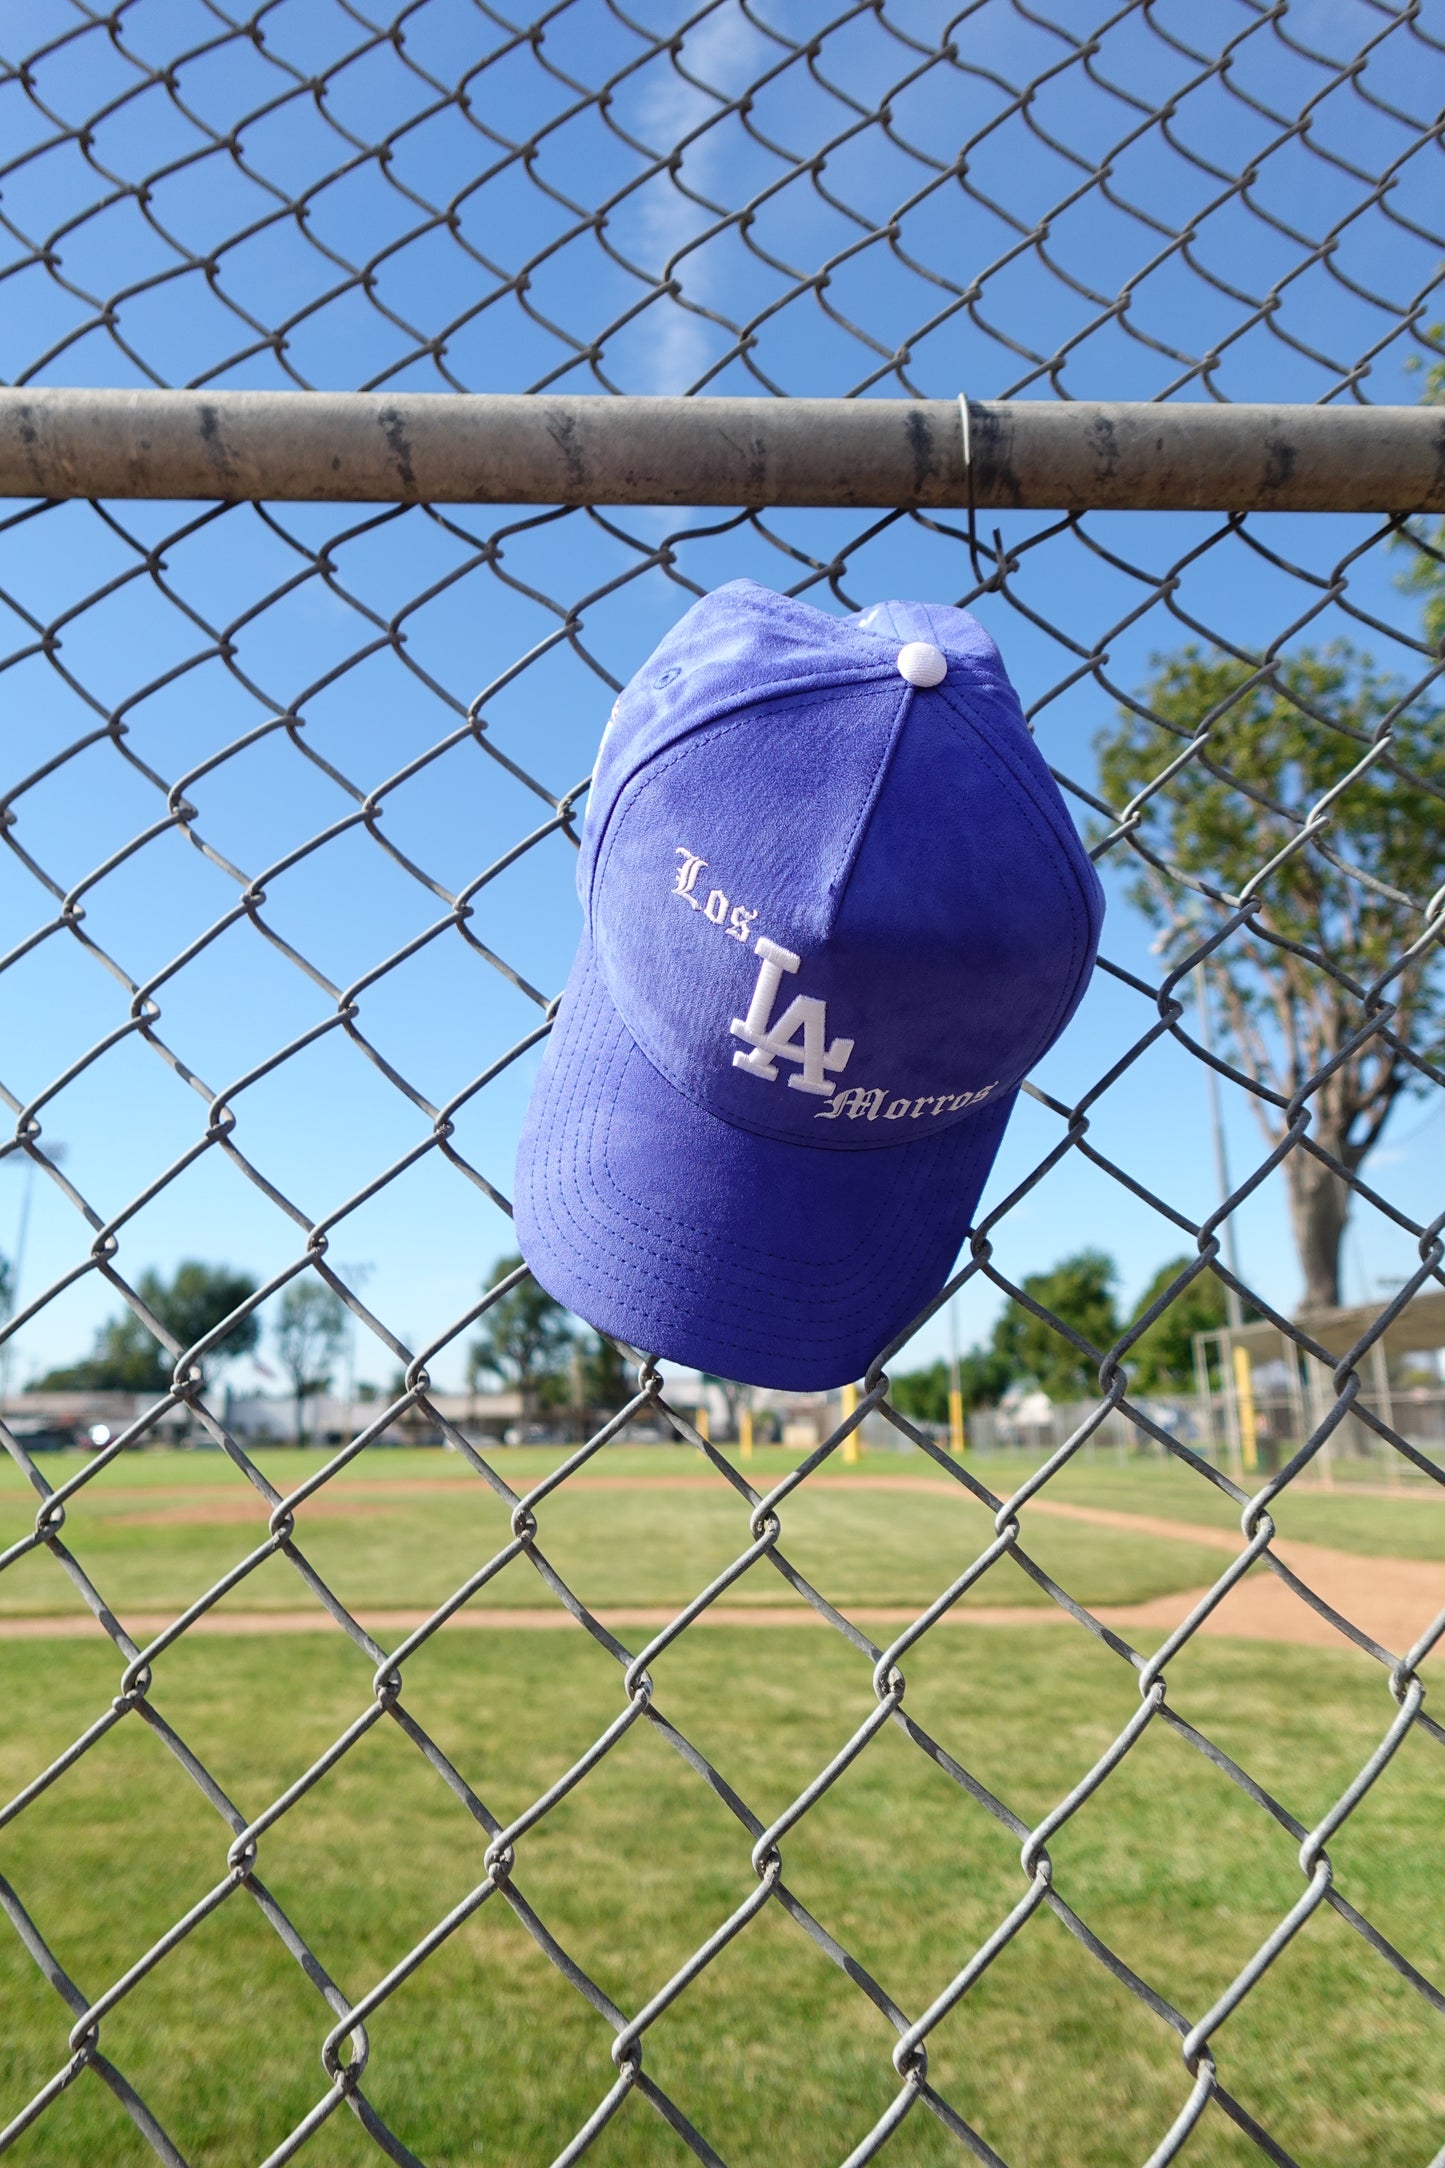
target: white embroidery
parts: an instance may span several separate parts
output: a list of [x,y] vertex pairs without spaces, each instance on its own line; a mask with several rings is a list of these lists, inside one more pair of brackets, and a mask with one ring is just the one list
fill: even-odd
[[699,873],[707,868],[708,861],[683,846],[674,846],[679,861],[671,894],[682,897],[694,910],[702,910],[706,918],[745,946],[750,942],[752,925],[758,915],[757,909],[740,904],[730,905],[728,897],[718,888],[708,893],[705,903],[700,902],[695,892]]
[[685,847],[677,846],[675,851],[681,862],[676,871],[675,885],[672,893],[684,897],[694,909],[701,908],[692,893],[698,874],[708,863],[698,855],[691,853]]
[[789,1087],[831,1099],[833,1093],[824,1070],[843,1071],[853,1051],[853,1040],[838,1038],[827,1044],[826,1003],[816,997],[796,996],[778,1020],[772,1022],[772,1011],[785,974],[799,971],[801,958],[760,935],[753,950],[759,959],[759,972],[746,1019],[732,1019],[730,1032],[748,1042],[753,1050],[749,1054],[733,1053],[733,1065],[763,1080],[776,1080],[779,1058],[801,1065],[801,1074],[788,1077]]
[[903,1097],[895,1098],[884,1108],[886,1093],[882,1088],[852,1087],[833,1096],[828,1106],[819,1110],[814,1119],[836,1120],[846,1115],[852,1121],[863,1117],[873,1122],[882,1110],[885,1119],[918,1118],[926,1108],[932,1117],[980,1103],[996,1088],[998,1079],[974,1091],[961,1093],[924,1095],[912,1101]]
[[[827,1039],[826,1003],[816,997],[797,995],[776,1022],[771,1015],[786,974],[797,974],[802,964],[797,954],[759,935],[754,950],[760,969],[746,1018],[731,1020],[730,1031],[750,1044],[750,1053],[734,1052],[733,1065],[765,1081],[776,1081],[780,1058],[797,1065],[801,1073],[788,1076],[788,1086],[828,1100],[815,1119],[894,1120],[957,1112],[983,1101],[997,1086],[997,1080],[974,1091],[891,1098],[883,1087],[856,1087],[836,1093],[826,1072],[842,1073],[854,1051],[853,1039]],[[701,903],[695,893],[699,875],[709,864],[700,855],[679,844],[672,892],[746,947],[759,911],[744,904],[731,904],[722,889],[712,888]]]
[[837,1094],[828,1107],[819,1110],[814,1119],[836,1119],[845,1114],[851,1119],[865,1117],[871,1121],[875,1119],[884,1102],[885,1092],[880,1088],[870,1090],[860,1087],[854,1087]]

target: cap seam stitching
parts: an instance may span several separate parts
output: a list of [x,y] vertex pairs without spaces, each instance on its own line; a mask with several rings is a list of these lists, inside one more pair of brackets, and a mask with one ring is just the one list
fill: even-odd
[[[1019,806],[1027,822],[1044,840],[1061,841],[1052,823],[1040,826],[1046,814],[1027,785],[1027,780],[989,736],[976,717],[966,709],[961,716],[950,712],[950,703],[943,704],[942,719],[959,737],[963,735],[960,724],[966,726],[969,742]],[[893,1149],[891,1145],[860,1144],[856,1147],[824,1144],[823,1140],[799,1138],[788,1132],[718,1114],[640,1045],[620,1009],[615,1010],[638,1050],[668,1085],[711,1116],[737,1129],[819,1151]],[[1072,976],[1051,1011],[1044,1035],[1051,1043],[1063,1027],[1058,1020],[1068,1015],[1070,1003],[1077,999],[1089,944],[1085,936],[1081,945],[1079,907],[1084,900],[1076,879],[1072,889],[1052,867],[1070,917],[1072,933],[1071,956],[1075,960]],[[685,757],[686,746],[691,734],[660,752],[637,778],[637,798],[663,780],[669,768]],[[603,879],[603,851],[610,855],[616,836],[615,822],[609,821],[607,841],[599,852],[594,874],[595,883]],[[890,765],[903,731],[896,718],[881,762],[884,768]],[[718,736],[744,728],[748,718],[736,714],[731,721],[716,724]],[[971,1117],[963,1112],[959,1122],[948,1121],[946,1130],[959,1126]],[[912,712],[912,697],[907,698],[901,711],[905,717]],[[830,928],[835,926],[842,899],[828,921]],[[875,804],[879,784],[877,778],[869,806]],[[589,918],[588,935],[595,942],[595,931]],[[596,958],[598,971],[602,977],[600,957]],[[1069,832],[1077,845],[1071,826]],[[924,1142],[924,1138],[909,1141]]]
[[[692,724],[629,769],[603,817],[603,827],[592,855],[587,892],[584,902],[589,931],[594,922],[594,901],[604,853],[609,849],[620,801],[632,780],[648,776],[660,761],[676,756],[694,735],[716,726],[734,727],[744,711],[762,712],[784,701],[799,699],[823,689],[813,681],[799,678],[759,699],[750,692]],[[869,683],[875,680],[886,684],[890,665],[882,662],[853,674],[842,672],[829,682],[835,688]]]
[[894,717],[876,771],[842,855],[842,868],[825,921],[826,932],[830,934],[836,929],[867,830],[881,795],[913,706],[914,689],[905,682],[903,696]]
[[[589,1224],[643,1260],[638,1270],[645,1284],[666,1289],[669,1283],[662,1273],[646,1269],[646,1258],[660,1247],[684,1260],[690,1253],[672,1231],[660,1229],[655,1222],[647,1228],[622,1217],[620,1209],[602,1209],[587,1200],[586,1187],[579,1178],[583,1123],[568,1123],[572,1196],[586,1206],[587,1218],[581,1218],[574,1202],[566,1201],[567,1215],[573,1226],[585,1234]],[[749,1252],[739,1241],[719,1238],[698,1222],[675,1222],[724,1269],[733,1269],[735,1263],[753,1271],[760,1294],[769,1278],[785,1285],[798,1270],[797,1262],[760,1249]],[[915,1212],[921,1187],[921,1173],[899,1168],[904,1193],[895,1207],[892,1237],[871,1260],[874,1269],[866,1274],[854,1272],[860,1291],[843,1314],[866,1318],[876,1312],[878,1280],[906,1239],[902,1222]],[[591,1100],[575,1086],[575,1072],[582,1065],[594,1080],[602,1058],[595,1046],[573,1066],[574,1084],[567,1093],[572,1108],[591,1108],[593,1128],[604,1111],[614,1111],[618,1092]],[[643,1201],[629,1196],[610,1164],[610,1120],[599,1141],[601,1164],[613,1194],[645,1213]],[[850,1251],[831,1264],[833,1271],[866,1251],[869,1237],[866,1229]],[[816,1299],[821,1308],[838,1299],[836,1285],[830,1290],[820,1290]],[[757,1258],[777,1267],[775,1271],[757,1272]],[[734,1308],[726,1297],[713,1297],[719,1307]]]
[[[667,1290],[669,1283],[661,1273],[646,1268],[646,1258],[659,1242],[679,1255],[688,1255],[659,1227],[644,1229],[615,1210],[603,1211],[587,1207],[587,1217],[578,1211],[564,1187],[556,1202],[579,1234],[592,1234],[596,1231],[614,1240],[621,1239],[625,1249],[643,1261],[639,1275],[644,1289]],[[738,1343],[757,1347],[760,1354],[776,1353],[776,1342],[757,1340],[747,1329],[752,1323],[752,1314],[732,1303],[724,1296],[715,1296],[715,1307],[738,1316],[731,1328]],[[916,1177],[908,1177],[908,1185],[915,1190],[911,1208],[906,1208],[909,1228],[903,1227],[903,1215],[895,1225],[895,1238],[883,1257],[877,1257],[877,1264],[885,1267],[887,1258],[914,1237],[914,1223],[916,1215]],[[877,1279],[871,1279],[867,1293],[861,1288],[855,1303],[851,1303],[843,1313],[844,1317],[866,1320],[877,1313]],[[722,1243],[702,1229],[692,1229],[714,1254],[721,1268],[729,1268],[730,1259],[725,1251],[733,1251],[745,1262],[747,1255],[739,1242]],[[585,1186],[578,1181],[576,1157],[581,1149],[581,1125],[570,1125],[570,1144],[572,1148],[572,1189],[578,1203],[585,1203]],[[947,1242],[950,1256],[954,1254],[972,1220],[968,1215],[957,1239],[946,1226],[936,1237],[936,1248]],[[574,1273],[579,1278],[607,1293],[607,1281],[602,1281],[574,1262]],[[602,1159],[609,1183],[618,1195],[624,1195],[607,1156],[607,1145],[602,1145]],[[796,1260],[782,1260],[770,1251],[762,1251],[764,1255],[781,1267],[777,1277],[783,1277],[787,1270],[797,1270]],[[603,1105],[610,1109],[615,1103],[615,1093],[608,1098],[590,1102],[594,1109],[595,1122]],[[907,1308],[899,1307],[899,1316],[912,1316],[917,1306],[909,1295]],[[916,1277],[921,1285],[934,1282],[934,1270],[929,1267],[929,1273],[919,1273]],[[838,1338],[844,1338],[854,1330],[838,1321]],[[993,1165],[990,1159],[990,1166],[979,1183],[980,1196]],[[871,1342],[871,1346],[886,1346],[886,1340],[893,1337],[893,1333],[887,1333],[882,1340]],[[600,1054],[591,1055],[591,1067],[596,1067]],[[567,1065],[576,1071],[576,1064],[571,1062]],[[829,1298],[822,1293],[819,1302]],[[583,1098],[583,1107],[590,1103]],[[548,1164],[545,1155],[542,1164]],[[829,1344],[836,1344],[836,1340],[830,1340]],[[864,1247],[861,1240],[857,1247]]]
[[[630,1060],[633,1056],[642,1062],[646,1062],[646,1066],[659,1076],[669,1091],[678,1091],[678,1086],[672,1082],[672,1077],[668,1077],[650,1061],[628,1029],[626,1021],[622,1015],[617,1015],[617,1010],[613,1010],[613,1016],[617,1022],[617,1027],[626,1042],[624,1049],[624,1056]],[[730,1122],[723,1114],[715,1114],[711,1108],[704,1108],[687,1093],[678,1093],[678,1098],[687,1099],[687,1104],[700,1112],[705,1121],[717,1121],[721,1127],[727,1127],[729,1131],[741,1126]],[[898,1176],[909,1186],[916,1186],[921,1178],[921,1173],[915,1169],[910,1169],[908,1162],[899,1162]],[[917,1138],[911,1141],[920,1145],[935,1145],[940,1142],[940,1137],[949,1135],[949,1130],[940,1130],[937,1135]],[[582,1058],[596,1071],[601,1060],[600,1051],[594,1051],[594,1054],[585,1054]],[[765,1143],[777,1143],[786,1149],[795,1149],[792,1138],[765,1138]],[[622,1186],[617,1183],[617,1178],[611,1169],[611,1160],[607,1160],[607,1171],[609,1179],[615,1190],[622,1190]],[[615,1100],[622,1087],[622,1076],[607,1101],[608,1106],[615,1106]],[[597,1106],[601,1102],[583,1096],[583,1106]],[[796,1140],[803,1149],[821,1149],[821,1147],[814,1147],[806,1140]],[[609,999],[609,1009],[612,1001],[607,996],[607,990],[602,985],[598,991],[601,999]],[[703,1229],[698,1228],[698,1223],[689,1223],[696,1231],[700,1231],[705,1240],[711,1240]],[[911,1148],[904,1145],[895,1145],[895,1151],[904,1151]],[[576,1058],[570,1058],[570,1067],[576,1071]],[[742,1131],[745,1136],[756,1136],[757,1132]],[[952,1127],[963,1127],[958,1123],[953,1123]],[[574,1140],[574,1156],[576,1156],[576,1140]],[[831,1154],[823,1153],[826,1159]],[[770,1250],[764,1255],[773,1255]],[[604,1158],[607,1158],[607,1151],[604,1151]]]
[[1009,749],[995,744],[956,689],[944,703],[944,721],[958,734],[963,723],[976,740],[982,755],[1000,773],[1037,833],[1042,820],[1046,835],[1062,845],[1073,882],[1059,881],[1073,929],[1074,968],[1067,987],[1054,1006],[1045,1035],[1048,1041],[1039,1058],[1053,1049],[1081,996],[1091,968],[1088,933],[1091,919],[1086,892],[1072,853],[1080,849],[1077,834],[1064,811],[1065,833],[1061,835],[1054,821],[1048,818],[1050,809],[1036,798],[1028,777],[1009,756]]

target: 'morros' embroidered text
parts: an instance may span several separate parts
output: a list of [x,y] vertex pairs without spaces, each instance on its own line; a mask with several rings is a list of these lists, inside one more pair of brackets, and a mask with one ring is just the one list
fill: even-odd
[[845,1115],[850,1119],[875,1120],[881,1112],[886,1120],[915,1119],[926,1114],[930,1118],[978,1104],[997,1088],[997,1079],[989,1084],[970,1092],[889,1098],[885,1090],[854,1087],[835,1094],[828,1106],[819,1110],[814,1119],[835,1120]]

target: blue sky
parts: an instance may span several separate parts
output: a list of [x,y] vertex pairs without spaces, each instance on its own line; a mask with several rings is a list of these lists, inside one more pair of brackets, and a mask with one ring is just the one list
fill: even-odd
[[[599,388],[575,350],[637,303],[667,262],[693,311],[663,297],[605,339],[599,367],[619,389],[899,393],[881,358],[911,339],[907,381],[931,396],[1052,395],[1035,360],[1068,349],[1060,384],[1071,397],[1201,396],[1189,357],[1220,350],[1212,387],[1229,398],[1320,399],[1367,353],[1370,399],[1413,399],[1416,340],[1390,330],[1438,276],[1438,158],[1409,157],[1411,129],[1346,88],[1320,103],[1306,147],[1258,107],[1295,117],[1332,76],[1224,0],[1153,10],[1154,22],[1207,57],[1243,36],[1228,87],[1138,14],[1037,93],[1030,133],[998,86],[1062,64],[1066,43],[989,4],[954,30],[966,73],[934,66],[892,98],[893,139],[857,116],[927,58],[865,16],[826,34],[816,79],[722,0],[684,38],[687,67],[728,97],[775,66],[749,117],[756,134],[807,156],[835,138],[817,188],[660,58],[617,86],[610,129],[574,94],[524,49],[474,76],[469,119],[425,83],[456,84],[487,52],[475,10],[436,0],[410,20],[406,67],[385,43],[339,68],[359,32],[328,0],[289,0],[268,19],[266,55],[234,43],[177,71],[190,119],[98,35],[55,50],[34,80],[67,125],[100,112],[90,155],[124,184],[149,176],[156,235],[129,194],[52,242],[65,279],[116,308],[130,353],[39,265],[0,282],[0,375],[56,383],[212,382],[445,388],[416,338],[445,340],[444,366],[470,389]],[[579,598],[589,665],[563,641],[484,698],[485,742],[556,796],[586,775],[612,696],[699,588],[739,574],[791,586],[844,552],[845,571],[806,590],[825,609],[905,594],[957,601],[975,586],[957,520],[923,524],[791,511],[750,527],[729,513],[424,511],[67,505],[0,531],[0,653],[60,620],[59,646],[0,675],[4,788],[124,707],[125,751],[105,737],[26,793],[12,837],[67,891],[164,818],[165,789],[183,776],[201,848],[171,826],[84,889],[84,918],[0,973],[0,1085],[26,1102],[127,1020],[130,998],[86,941],[147,983],[235,907],[239,885],[300,851],[244,917],[158,988],[157,1050],[124,1032],[41,1115],[74,1187],[103,1219],[123,1213],[203,1136],[207,1101],[316,1027],[312,1043],[233,1095],[236,1149],[309,1221],[327,1217],[428,1136],[431,1118],[337,1027],[335,996],[423,937],[456,895],[549,814],[547,803],[471,737],[426,757],[539,642]],[[1089,789],[1095,737],[1158,652],[1213,633],[1262,647],[1323,602],[1307,637],[1353,636],[1385,667],[1418,674],[1419,612],[1369,521],[1272,516],[1249,531],[1303,580],[1206,517],[1113,514],[1072,533],[1035,514],[1000,523],[1019,564],[1006,593],[979,600],[1056,768]],[[547,996],[561,984],[578,928],[569,842],[553,834],[478,892],[467,941],[452,927],[364,986],[357,1021],[375,1054],[435,1108],[466,1090],[538,1017],[477,942]],[[433,1150],[340,1222],[330,1256],[369,1268],[364,1297],[398,1340],[420,1347],[462,1315],[510,1231],[488,1195]],[[278,1202],[213,1145],[123,1222],[118,1265],[129,1275],[194,1254],[274,1274],[302,1240]],[[1094,1113],[1093,1143],[1193,1220],[1214,1207],[1203,1072],[1168,1042],[1128,1069]],[[1131,1298],[1182,1238],[1128,1191],[1073,1154],[1009,1215],[997,1239],[1001,1268],[1018,1277],[1090,1242],[1111,1250]],[[1064,1102],[1078,1098],[1149,1027],[1151,1007],[1104,973],[1035,1081]],[[35,242],[101,199],[102,183],[71,140],[0,177],[0,212]],[[457,1111],[456,1149],[503,1193],[536,1056],[524,1057]],[[561,9],[543,50],[594,86],[643,49],[600,4]],[[77,1355],[116,1296],[88,1273],[26,1328],[17,1374]],[[1439,1116],[1407,1102],[1370,1165],[1375,1181],[1415,1210],[1439,1168]],[[1286,1309],[1299,1285],[1277,1180],[1238,1214],[1245,1273]],[[35,1185],[25,1297],[82,1264],[91,1238],[69,1197]],[[289,220],[222,245],[342,162],[341,131],[394,148],[315,197],[308,230],[346,263],[374,262],[373,302]],[[122,42],[150,67],[214,34],[214,16],[181,0],[138,0]],[[1410,1270],[1410,1245],[1376,1214],[1359,1214],[1346,1244],[1346,1295],[1357,1300]],[[1348,58],[1381,28],[1376,10],[1325,0],[1289,10],[1296,45]],[[1439,106],[1422,49],[1395,36],[1371,59],[1367,85],[1408,112]],[[649,167],[617,131],[663,147],[692,138],[681,167],[619,197],[601,245],[590,229],[538,260],[523,300],[517,271]],[[0,853],[0,954],[47,920],[54,903],[13,850]],[[1004,1197],[1056,1141],[1057,1122],[1026,1102],[1011,1127],[984,1202]],[[309,99],[244,124],[242,153],[175,165],[290,85],[286,70],[331,72],[325,121]],[[1193,81],[1171,127],[1116,150],[1108,198],[1054,142],[1093,162],[1143,123],[1137,108]],[[1153,979],[1150,937],[1109,870],[1108,956]],[[0,50],[11,61],[77,20],[55,0],[7,8]],[[0,84],[0,132],[19,157],[48,126],[15,83]],[[1224,1092],[1235,1180],[1264,1152],[1244,1095]],[[834,20],[809,0],[778,0],[764,18],[796,42]],[[911,0],[890,19],[926,48],[955,10]],[[25,1177],[0,1170],[0,1253],[13,1254]],[[375,822],[405,867],[355,819],[358,801],[416,761]],[[977,1284],[958,1303],[964,1340],[986,1333],[999,1297]],[[876,243],[834,262],[901,205],[900,257]],[[731,209],[757,198],[747,246],[694,195]],[[271,326],[295,315],[283,364],[236,310]],[[825,309],[769,256],[807,277],[832,262]],[[1402,161],[1382,212],[1359,176]],[[772,304],[745,365],[730,329]],[[531,174],[497,141],[541,131]],[[389,1378],[387,1349],[362,1342],[359,1375]],[[1227,184],[1252,158],[1262,162],[1248,209]],[[1026,251],[996,204],[1049,239]],[[939,176],[969,141],[968,189]],[[920,1360],[946,1345],[941,1321],[919,1336]],[[1106,304],[1137,280],[1125,329]],[[1284,281],[1268,322],[1247,300]],[[671,4],[647,17],[661,31],[689,20]],[[1289,275],[1334,230],[1329,260]],[[403,611],[406,662],[384,642]],[[433,1375],[457,1381],[456,1344]]]

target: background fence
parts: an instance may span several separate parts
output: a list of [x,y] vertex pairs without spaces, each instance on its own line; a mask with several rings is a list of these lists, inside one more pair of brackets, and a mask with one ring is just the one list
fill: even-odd
[[[900,2159],[1442,2162],[1439,1754],[1421,1671],[1445,1626],[1438,1588],[1394,1646],[1325,1597],[1276,1540],[1301,1476],[1346,1417],[1434,1493],[1442,1456],[1361,1395],[1368,1349],[1441,1274],[1438,1013],[1417,986],[1441,933],[1435,551],[1398,518],[1006,513],[980,537],[963,513],[16,502],[0,524],[4,723],[0,1080],[29,1242],[6,1330],[14,1383],[65,1358],[119,1302],[154,1328],[138,1275],[155,1257],[245,1252],[262,1320],[301,1279],[334,1289],[383,1388],[360,1434],[298,1475],[242,1449],[193,1344],[148,1410],[82,1464],[52,1465],[3,1434],[38,1503],[3,1556],[10,1737],[8,2125],[19,2158],[291,2159]],[[1441,15],[1420,6],[946,7],[924,0],[623,8],[565,0],[529,24],[462,0],[421,0],[385,20],[347,3],[37,5],[7,11],[0,79],[0,371],[28,384],[1403,402],[1439,355]],[[566,1562],[565,1518],[614,1425],[541,1474],[473,1447],[428,1397],[455,1382],[506,1227],[512,1141],[575,932],[568,886],[586,773],[614,692],[696,594],[745,574],[835,609],[909,591],[964,602],[994,629],[1111,890],[1105,959],[1082,1017],[1023,1102],[957,1283],[1080,1339],[1020,1284],[1091,1224],[1191,1258],[1155,1310],[1244,1229],[1236,1293],[1329,1374],[1319,1417],[1258,1489],[1157,1419],[1128,1383],[1133,1338],[1084,1348],[1099,1395],[1022,1482],[909,1427],[872,1371],[855,1415],[787,1472],[747,1468],[670,1409],[726,1526],[652,1624],[633,1631]],[[1156,1446],[1244,1534],[1171,1630],[1130,1636],[1047,1565],[1048,1510],[1103,1424]],[[325,1565],[326,1512],[416,1409],[451,1436],[469,1567],[405,1629],[384,1629]],[[889,1615],[805,1568],[808,1519],[857,1420],[882,1418],[932,1460],[951,1561]],[[104,1513],[179,1405],[219,1447],[207,1569],[163,1609],[112,1591],[126,1564]],[[1354,1193],[1354,1299],[1371,1320],[1342,1354],[1301,1321],[1276,1169],[1311,1155]],[[1265,1667],[1314,1727],[1281,1773],[1251,1675],[1200,1643],[1256,1565],[1338,1652],[1270,1649]],[[1318,1143],[1332,1090],[1360,1054],[1425,1095],[1367,1164]],[[1344,1032],[1270,1085],[1271,1026],[1226,994],[1279,955]],[[1168,823],[1199,776],[1256,837],[1251,878],[1222,885]],[[497,1624],[475,1669],[456,1636],[515,1566],[597,1665],[570,1700],[571,1639]],[[1004,1577],[1070,1622],[1046,1646],[944,1630]],[[808,1834],[861,1797],[882,1850],[810,1904]],[[1372,790],[1410,792],[1414,886],[1340,836]],[[275,1605],[276,1578],[336,1644],[203,1638],[226,1613]],[[1344,882],[1341,947],[1323,950],[1290,914],[1300,866]],[[1137,719],[1144,771],[1125,802],[1090,752],[1122,708]],[[1236,1158],[1227,1219],[1217,1205],[1201,1079],[1212,1061]],[[1240,666],[1206,698],[1149,662],[1186,644]],[[1206,1058],[1189,973],[1207,955],[1233,1036]],[[741,1623],[770,1588],[812,1609],[826,1636]],[[1300,734],[1271,779],[1248,756],[1269,711]],[[1163,952],[1124,898],[1139,871],[1164,899]],[[1089,1900],[1111,1845],[1137,1874],[1117,1906]],[[1071,1730],[1076,1663],[1103,1682],[1096,1727]],[[54,1623],[78,1597],[97,1623],[95,1656]],[[886,1550],[905,1503],[877,1495],[868,1539]],[[1184,1826],[1170,1809],[1198,1771],[1211,1807]],[[948,1865],[932,1895],[905,1871],[933,1846]],[[429,2044],[387,2063],[405,2009]],[[626,1414],[668,1400],[649,1364]],[[1246,1101],[1270,1130],[1240,1162]],[[941,1345],[929,1320],[893,1372]],[[1222,1884],[1190,1879],[1212,1840]]]

